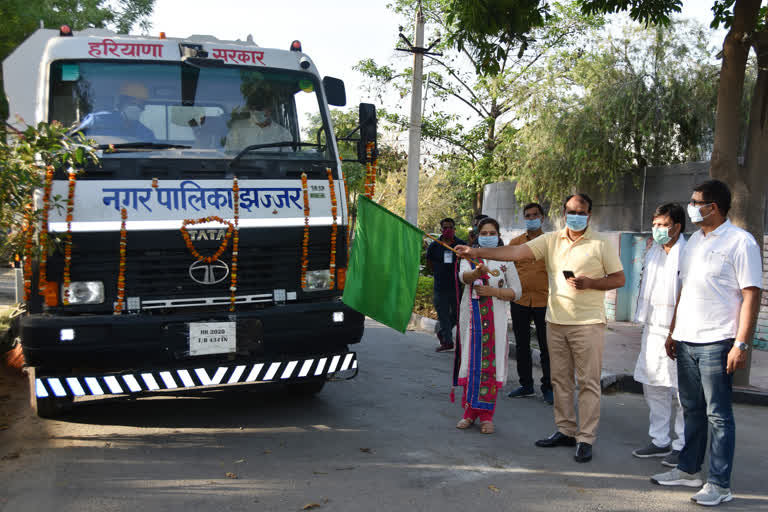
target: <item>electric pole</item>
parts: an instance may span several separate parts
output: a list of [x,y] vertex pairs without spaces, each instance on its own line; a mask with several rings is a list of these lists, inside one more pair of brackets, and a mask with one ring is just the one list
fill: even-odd
[[420,1],[416,12],[415,45],[411,43],[402,33],[402,27],[399,36],[407,44],[408,48],[396,48],[396,50],[409,52],[414,54],[411,101],[411,108],[409,124],[409,135],[406,198],[406,220],[417,227],[418,215],[418,192],[422,107],[422,91],[423,59],[424,55],[441,55],[429,52],[440,39],[435,40],[428,48],[423,48],[424,30],[424,17]]

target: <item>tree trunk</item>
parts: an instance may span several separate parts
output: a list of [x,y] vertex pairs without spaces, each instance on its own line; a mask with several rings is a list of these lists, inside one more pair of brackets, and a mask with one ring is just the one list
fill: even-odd
[[[724,40],[713,150],[711,161],[710,177],[727,182],[734,196],[729,217],[734,225],[741,227],[753,234],[762,250],[764,226],[765,182],[761,171],[766,163],[765,154],[768,150],[765,124],[766,80],[765,71],[760,71],[753,98],[744,164],[739,164],[740,105],[742,100],[746,65],[751,45],[759,34],[752,33],[757,24],[761,0],[736,0],[732,27]],[[736,373],[734,384],[749,385],[749,363],[747,368]]]

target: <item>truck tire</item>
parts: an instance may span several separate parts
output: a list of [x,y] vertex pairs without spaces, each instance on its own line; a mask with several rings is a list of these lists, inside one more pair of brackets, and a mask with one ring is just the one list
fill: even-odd
[[30,403],[31,407],[38,417],[52,419],[60,416],[73,409],[74,398],[70,396],[62,397],[57,397],[37,398],[35,390],[35,368],[29,367],[26,369],[28,377],[30,397]]
[[323,388],[326,381],[322,378],[317,380],[312,380],[304,382],[292,383],[287,385],[288,391],[294,394],[308,396],[318,394]]

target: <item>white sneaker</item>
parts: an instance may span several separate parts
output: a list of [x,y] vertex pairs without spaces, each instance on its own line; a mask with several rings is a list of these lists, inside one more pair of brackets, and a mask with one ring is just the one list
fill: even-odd
[[653,475],[650,479],[652,483],[665,486],[675,486],[698,487],[702,485],[701,472],[692,474],[687,473],[677,468],[670,470],[670,471]]
[[703,488],[690,499],[700,505],[711,506],[715,506],[723,502],[727,502],[732,500],[733,496],[729,488],[724,488],[712,483],[708,482],[702,487]]

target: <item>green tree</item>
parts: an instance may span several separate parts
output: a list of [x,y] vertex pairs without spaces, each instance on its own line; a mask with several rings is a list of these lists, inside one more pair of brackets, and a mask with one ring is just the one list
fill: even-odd
[[[748,230],[759,240],[763,238],[766,189],[765,170],[768,166],[768,9],[761,0],[714,0],[712,4],[713,20],[711,25],[714,29],[722,25],[728,29],[720,55],[722,59],[719,78],[714,139],[710,170],[710,175],[729,184],[733,192],[733,207],[729,215],[733,223]],[[592,13],[609,12],[630,9],[630,16],[635,20],[646,23],[667,23],[671,13],[680,11],[683,0],[580,0],[584,12]],[[752,93],[744,144],[741,139],[742,105],[750,51],[755,53],[756,77]]]
[[[41,122],[37,127],[28,127],[22,132],[13,132],[8,142],[0,141],[0,231],[3,235],[0,245],[0,257],[5,261],[22,252],[24,241],[19,230],[22,216],[25,212],[31,216],[33,222],[39,219],[41,210],[34,211],[32,207],[33,191],[42,188],[47,167],[51,166],[56,170],[82,169],[88,161],[95,163],[98,161],[92,141],[86,141],[81,134],[71,137],[67,135],[68,128],[55,122],[50,124]],[[63,208],[63,198],[54,197],[54,207]]]
[[[533,29],[525,41],[526,52],[515,51],[520,40],[517,35],[506,37],[498,27],[478,37],[470,37],[464,29],[457,26],[465,15],[464,4],[484,4],[455,2],[451,0],[425,0],[421,2],[427,24],[427,33],[439,32],[447,36],[433,49],[443,52],[444,56],[427,56],[425,63],[428,102],[422,123],[422,136],[426,143],[426,154],[428,159],[455,174],[458,204],[471,204],[473,212],[482,210],[482,187],[507,173],[496,155],[502,133],[514,132],[520,111],[532,96],[545,72],[552,73],[541,65],[546,56],[564,48],[576,49],[589,30],[602,24],[602,18],[583,15],[570,4],[553,4],[542,27]],[[403,98],[411,91],[411,68],[380,65],[369,59],[360,62],[356,68],[369,79],[370,88],[382,98],[393,92]],[[396,11],[412,19],[418,0],[398,0],[393,7]],[[396,109],[388,119],[405,130],[409,121],[407,113]],[[537,9],[539,2],[526,2]],[[487,53],[491,47],[498,49],[491,54]],[[496,73],[485,73],[485,69],[493,69]],[[473,20],[485,19],[480,15]],[[493,65],[487,59],[495,59]]]
[[527,106],[526,122],[503,146],[507,166],[518,183],[516,192],[521,200],[556,198],[568,190],[609,186],[624,173],[638,171],[648,165],[654,166],[704,159],[711,150],[713,141],[717,67],[707,62],[713,50],[707,46],[705,28],[694,23],[678,22],[671,26],[648,29],[625,27],[622,37],[594,37],[594,43],[585,46],[576,60],[570,51],[551,58],[550,67],[562,67],[565,60],[573,62],[563,76],[548,75],[540,84],[534,98]]
[[[137,26],[145,32],[150,28],[149,18],[153,9],[155,0],[4,0],[0,4],[0,61],[4,60],[16,47],[42,25],[46,28],[58,29],[62,25],[68,25],[74,30],[81,30],[87,28],[110,28],[122,33],[127,33]],[[7,103],[4,94],[0,98],[0,116],[4,121],[8,115]],[[2,69],[0,69],[0,89],[2,89]]]

